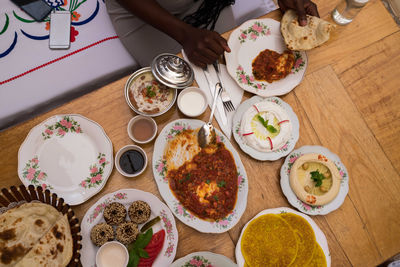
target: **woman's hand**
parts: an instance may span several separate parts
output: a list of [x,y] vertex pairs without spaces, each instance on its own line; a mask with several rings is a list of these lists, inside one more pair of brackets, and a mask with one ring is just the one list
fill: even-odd
[[299,26],[303,26],[307,25],[307,21],[306,14],[319,17],[318,10],[316,4],[309,0],[278,0],[278,4],[282,12],[283,13],[284,13],[289,9],[294,9],[296,12],[298,16]]
[[210,64],[216,61],[225,51],[230,52],[231,51],[228,45],[226,40],[219,34],[217,32],[208,30],[191,27],[189,31],[187,31],[186,36],[181,42],[181,44],[189,60],[196,65],[200,67],[205,68],[207,64]]

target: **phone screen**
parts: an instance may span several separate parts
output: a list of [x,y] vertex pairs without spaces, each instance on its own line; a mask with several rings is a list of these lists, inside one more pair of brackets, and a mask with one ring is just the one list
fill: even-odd
[[52,9],[53,8],[49,5],[43,0],[10,0],[14,3],[27,13],[29,15],[37,21],[42,21],[49,14]]

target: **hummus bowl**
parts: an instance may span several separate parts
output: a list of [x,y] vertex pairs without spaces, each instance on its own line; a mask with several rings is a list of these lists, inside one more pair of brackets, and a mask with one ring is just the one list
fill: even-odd
[[263,98],[258,96],[254,96],[241,104],[238,108],[233,118],[233,134],[236,141],[244,152],[248,154],[252,157],[258,160],[276,160],[289,154],[293,149],[299,137],[299,122],[296,115],[290,106],[278,97]]
[[349,176],[347,170],[338,156],[330,151],[326,148],[319,146],[304,146],[290,153],[286,158],[284,163],[281,168],[281,178],[280,182],[282,190],[291,205],[295,207],[302,212],[312,215],[322,215],[327,214],[341,206],[349,190]]
[[341,177],[335,164],[329,159],[323,155],[316,153],[308,153],[299,157],[294,163],[291,169],[290,176],[290,186],[300,200],[310,205],[323,205],[332,201],[337,195],[340,189],[340,185]]

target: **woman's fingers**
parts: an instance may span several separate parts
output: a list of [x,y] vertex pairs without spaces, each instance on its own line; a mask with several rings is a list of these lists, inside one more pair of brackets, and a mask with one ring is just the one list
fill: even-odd
[[307,24],[307,20],[306,13],[303,0],[297,0],[295,4],[296,4],[296,10],[298,17],[298,21],[300,26],[305,26]]

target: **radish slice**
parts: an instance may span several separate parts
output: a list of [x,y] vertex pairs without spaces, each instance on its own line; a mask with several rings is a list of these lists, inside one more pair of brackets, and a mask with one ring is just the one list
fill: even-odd
[[272,141],[270,137],[267,137],[268,140],[270,144],[271,150],[273,149],[273,145]]

